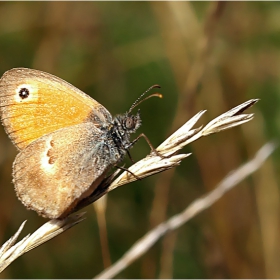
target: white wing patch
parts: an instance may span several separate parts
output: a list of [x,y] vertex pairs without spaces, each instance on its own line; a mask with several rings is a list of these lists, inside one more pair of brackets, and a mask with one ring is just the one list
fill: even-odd
[[51,138],[46,141],[46,147],[42,154],[41,161],[41,169],[45,172],[50,174],[54,174],[56,169],[55,166],[54,162],[52,162],[52,159],[50,155],[50,150],[52,149],[53,145],[52,139]]

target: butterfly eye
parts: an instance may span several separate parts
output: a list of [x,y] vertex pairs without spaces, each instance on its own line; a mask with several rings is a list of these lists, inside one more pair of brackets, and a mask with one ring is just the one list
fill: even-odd
[[126,120],[125,127],[129,130],[131,130],[135,128],[135,122],[133,118],[132,117],[128,117]]
[[21,99],[24,99],[28,97],[29,95],[29,90],[26,88],[21,88],[19,91],[19,95]]

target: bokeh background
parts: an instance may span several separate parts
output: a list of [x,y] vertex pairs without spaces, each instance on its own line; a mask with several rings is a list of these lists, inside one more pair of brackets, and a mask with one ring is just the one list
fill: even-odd
[[[192,156],[183,161],[176,169],[119,188],[108,194],[106,215],[110,255],[112,263],[117,260],[141,237],[151,228],[182,210],[193,201],[211,190],[231,171],[250,159],[261,146],[269,140],[279,138],[280,124],[280,4],[274,2],[0,2],[0,74],[14,67],[29,67],[49,72],[66,80],[90,95],[106,107],[113,115],[125,112],[141,93],[153,84],[160,84],[164,99],[153,98],[141,104],[142,126],[139,132],[145,132],[155,147],[201,109],[208,109],[202,119],[204,124],[233,107],[251,98],[261,98],[260,102],[249,111],[256,114],[254,120],[242,126],[203,138],[185,148],[184,152],[193,152]],[[194,218],[184,226],[160,240],[142,257],[117,276],[119,278],[280,278],[280,247],[279,220],[280,216],[279,177],[280,154],[278,150],[258,171],[227,194],[209,209]],[[17,260],[1,274],[1,278],[89,278],[101,272],[104,268],[98,227],[95,211],[92,205],[87,208],[86,220],[68,231]],[[11,181],[11,170],[16,151],[1,126],[0,133],[0,239],[2,244],[15,232],[23,220],[28,220],[22,236],[35,230],[46,221],[32,211],[27,211],[17,199]],[[148,146],[142,139],[131,151],[134,160],[141,159],[150,151]],[[127,166],[132,163],[126,160]]]

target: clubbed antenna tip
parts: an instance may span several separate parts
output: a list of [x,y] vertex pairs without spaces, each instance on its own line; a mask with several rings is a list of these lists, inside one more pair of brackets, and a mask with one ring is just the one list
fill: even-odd
[[157,96],[157,97],[162,98],[163,96],[161,94],[157,93],[152,94],[146,98],[142,100],[141,99],[146,93],[155,88],[161,88],[160,85],[156,84],[154,85],[149,88],[142,94],[140,96],[137,100],[133,103],[128,112],[129,113],[137,106],[144,101],[150,98],[150,97]]

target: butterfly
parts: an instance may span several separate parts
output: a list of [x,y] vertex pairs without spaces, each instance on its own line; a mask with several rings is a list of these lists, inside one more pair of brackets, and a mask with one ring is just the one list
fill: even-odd
[[[133,104],[127,113],[113,117],[106,108],[95,100],[67,82],[53,75],[38,70],[23,68],[14,68],[4,73],[0,81],[0,117],[6,132],[19,151],[13,164],[13,181],[17,196],[28,209],[34,210],[40,215],[47,218],[63,218],[70,214],[79,201],[91,194],[105,177],[109,169],[121,162],[129,150],[138,139],[142,134],[134,140],[130,142],[130,135],[135,132],[141,125],[140,111],[132,115],[132,110],[144,100],[139,101],[148,90],[141,95]],[[153,85],[150,89],[160,87],[157,85]]]

